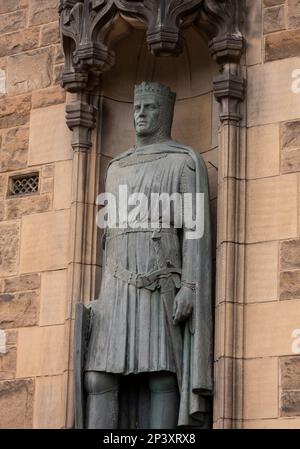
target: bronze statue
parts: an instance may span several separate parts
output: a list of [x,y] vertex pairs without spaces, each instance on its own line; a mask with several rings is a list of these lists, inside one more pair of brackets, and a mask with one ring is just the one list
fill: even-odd
[[175,96],[168,87],[155,83],[143,83],[135,88],[134,109],[134,122],[136,133],[136,145],[110,162],[106,177],[106,190],[119,200],[121,186],[126,186],[129,195],[141,193],[149,200],[152,194],[193,194],[192,209],[193,219],[196,215],[194,196],[198,193],[203,193],[203,236],[189,239],[189,234],[193,229],[184,219],[181,228],[174,225],[178,218],[175,206],[171,204],[168,224],[161,207],[158,211],[158,225],[153,227],[146,213],[143,222],[140,215],[149,211],[148,206],[138,214],[128,213],[129,227],[118,216],[116,226],[105,228],[105,244],[102,281],[99,299],[93,302],[89,311],[82,306],[78,306],[76,329],[76,407],[77,427],[113,429],[122,428],[144,428],[209,427],[213,386],[212,377],[212,345],[211,264],[210,216],[207,171],[202,157],[191,149],[172,140],[171,133]]

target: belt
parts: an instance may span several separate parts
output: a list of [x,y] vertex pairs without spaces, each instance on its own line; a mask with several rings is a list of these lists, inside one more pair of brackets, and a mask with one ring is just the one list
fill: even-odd
[[[107,228],[105,232],[105,240],[108,240],[122,235],[134,233],[149,233],[153,234],[153,229],[149,228]],[[173,228],[161,228],[160,231],[162,233],[168,233],[173,235],[177,235],[177,229]]]
[[163,278],[167,278],[173,275],[181,275],[181,270],[173,267],[171,267],[153,271],[145,274],[140,274],[131,272],[117,264],[107,264],[106,269],[113,273],[114,277],[118,278],[123,281],[138,288],[147,288],[150,290],[154,290],[157,288],[159,279]]

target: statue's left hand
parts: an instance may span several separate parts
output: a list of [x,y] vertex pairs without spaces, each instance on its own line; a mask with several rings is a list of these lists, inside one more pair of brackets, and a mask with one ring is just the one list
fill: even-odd
[[177,294],[174,301],[173,320],[175,325],[182,321],[186,320],[191,314],[193,310],[195,293],[192,289],[186,286],[182,286],[182,287]]

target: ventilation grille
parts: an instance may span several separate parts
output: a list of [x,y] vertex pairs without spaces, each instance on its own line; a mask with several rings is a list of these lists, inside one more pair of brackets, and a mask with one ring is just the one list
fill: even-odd
[[39,184],[39,173],[29,173],[31,174],[20,175],[10,178],[9,185],[9,189],[8,196],[15,196],[28,195],[33,194],[38,192]]

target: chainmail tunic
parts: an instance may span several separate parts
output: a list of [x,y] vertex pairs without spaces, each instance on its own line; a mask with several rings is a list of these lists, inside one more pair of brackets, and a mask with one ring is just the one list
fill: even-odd
[[[167,329],[165,312],[158,285],[151,288],[138,288],[114,276],[111,267],[118,265],[133,273],[148,273],[157,269],[156,255],[153,246],[152,233],[141,229],[134,232],[126,232],[108,229],[104,257],[104,268],[101,289],[95,312],[87,356],[85,370],[91,370],[126,374],[166,370],[176,372]],[[129,194],[142,191],[148,198],[150,211],[150,193],[177,193],[190,191],[195,184],[193,162],[188,155],[170,153],[152,154],[150,145],[126,157],[112,162],[107,172],[106,191],[114,194],[118,198],[120,185],[127,185]],[[182,268],[182,241],[180,236],[183,230],[174,229],[174,208],[171,206],[171,229],[162,231],[161,242],[165,258],[169,265],[178,268]],[[174,282],[171,297],[172,302],[179,286]],[[136,218],[131,217],[132,222]]]

